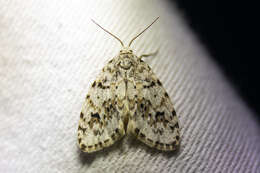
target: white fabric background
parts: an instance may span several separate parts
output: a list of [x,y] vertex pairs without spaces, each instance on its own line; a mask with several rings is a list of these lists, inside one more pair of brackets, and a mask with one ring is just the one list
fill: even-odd
[[[221,172],[260,172],[260,129],[250,110],[233,89],[193,34],[186,25],[179,11],[165,1],[150,1],[146,0],[130,1],[93,1],[79,0],[75,1],[61,0],[38,0],[14,1],[0,0],[0,130],[0,172],[58,173],[113,172]],[[160,48],[157,56],[145,60],[161,80],[173,101],[180,121],[182,141],[180,151],[173,153],[164,153],[149,148],[131,137],[126,137],[112,147],[96,153],[90,154],[81,153],[76,144],[79,114],[89,86],[106,62],[117,54],[120,49],[120,43],[89,21],[92,18],[119,37],[126,43],[134,36],[154,20],[159,15],[159,21],[133,43],[133,49],[137,55],[152,52]]]

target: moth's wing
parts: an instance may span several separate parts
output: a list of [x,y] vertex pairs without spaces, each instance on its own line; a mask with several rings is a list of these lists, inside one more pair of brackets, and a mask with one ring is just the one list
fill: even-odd
[[100,150],[111,145],[124,136],[125,132],[124,128],[124,124],[120,118],[120,113],[117,109],[115,104],[116,100],[114,91],[115,83],[115,79],[113,67],[113,62],[111,61],[104,67],[101,73],[97,78],[92,84],[86,97],[86,99],[80,114],[80,118],[78,130],[78,144],[81,150],[85,152],[92,152]]
[[154,147],[160,150],[175,150],[179,144],[180,137],[179,136],[179,126],[177,117],[172,103],[167,93],[159,80],[155,75],[147,64],[141,60],[140,65],[138,65],[137,70],[135,81],[137,95],[136,102],[136,108],[132,115],[128,126],[134,135],[140,140],[149,146]]

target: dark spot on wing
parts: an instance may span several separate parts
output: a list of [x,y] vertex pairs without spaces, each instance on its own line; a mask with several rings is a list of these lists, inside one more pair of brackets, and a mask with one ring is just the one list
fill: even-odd
[[164,114],[166,113],[162,112],[156,112],[156,115],[155,116],[157,121],[161,120],[161,118],[164,118]]
[[82,150],[85,150],[86,149],[86,145],[84,144],[83,144],[80,146]]
[[98,84],[99,89],[100,88],[102,88],[102,85],[100,81]]
[[115,131],[118,135],[119,133],[119,129],[117,128],[116,127]]
[[114,132],[111,136],[112,140],[114,140],[115,142],[116,138]]
[[83,119],[84,114],[81,112],[80,114],[80,118]]
[[137,134],[138,135],[140,131],[137,127],[135,130],[136,135]]
[[86,128],[83,128],[80,126],[78,126],[78,130],[81,130],[84,134],[86,130]]
[[143,138],[147,137],[142,133],[141,133],[138,135],[142,138]]
[[158,78],[157,82],[159,86],[162,86],[162,84],[159,80]]
[[81,138],[78,138],[78,143],[80,144],[82,140]]
[[153,140],[149,138],[146,139],[151,143],[153,143]]
[[176,113],[174,109],[172,112],[172,116],[176,116]]
[[92,87],[95,87],[96,85],[96,81],[94,81],[94,84],[93,82]]
[[181,138],[177,135],[176,138],[178,140]]
[[93,114],[91,114],[91,117],[95,118],[100,119],[100,115],[97,113]]

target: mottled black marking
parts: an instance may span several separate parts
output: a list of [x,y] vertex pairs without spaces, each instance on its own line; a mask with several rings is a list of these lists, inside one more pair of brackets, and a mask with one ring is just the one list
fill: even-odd
[[174,131],[175,126],[174,128],[174,126],[169,126],[172,131]]
[[86,99],[89,99],[90,97],[90,95],[88,95],[87,94]]
[[83,128],[80,126],[78,126],[78,130],[84,131],[82,132],[85,133],[86,129],[87,128]]
[[100,88],[102,88],[102,85],[100,81],[98,84],[99,89]]
[[179,124],[177,122],[174,126],[175,128],[179,128]]
[[118,135],[119,133],[119,129],[117,128],[116,127],[115,131]]
[[92,87],[95,87],[96,85],[96,81],[94,81],[94,84],[93,82]]
[[80,114],[80,118],[83,119],[84,114],[81,112]]
[[144,62],[141,58],[140,61],[140,62]]
[[98,99],[101,97],[97,96],[97,100]]
[[98,144],[95,144],[95,148],[99,147],[98,146]]
[[81,149],[84,150],[86,149],[86,145],[85,144],[81,144]]
[[94,145],[89,145],[88,147],[90,150],[93,146]]
[[142,102],[140,106],[141,106],[142,109],[144,106],[144,104]]
[[155,86],[155,82],[153,81],[152,80],[150,87],[151,87]]
[[91,112],[91,117],[95,118],[100,119],[100,115],[98,113],[92,114]]
[[114,87],[117,89],[118,89],[118,86]]
[[157,83],[159,86],[162,86],[162,84],[159,80],[158,78]]
[[80,144],[82,140],[81,138],[78,138],[78,143]]
[[153,140],[149,138],[147,138],[147,142],[148,141],[151,143],[153,143]]
[[102,142],[99,142],[100,147],[104,146],[103,145]]
[[110,63],[114,62],[113,61],[113,59],[108,62]]
[[135,95],[135,99],[136,98],[139,96]]
[[138,128],[135,128],[135,133],[138,135],[140,131]]
[[114,140],[115,142],[116,138],[114,132],[111,136],[112,140]]
[[156,134],[160,133],[158,134],[162,135],[164,133],[163,129],[152,129],[152,131]]
[[155,99],[157,96],[158,95],[154,95]]
[[156,120],[160,120],[163,116],[164,117],[165,112],[164,114],[164,112],[156,112],[156,116],[155,114]]
[[136,86],[134,86],[134,89],[136,89]]
[[104,143],[108,143],[110,139],[106,139],[104,142]]
[[140,138],[145,138],[146,137],[145,134],[141,133],[139,134]]
[[172,116],[176,116],[176,111],[174,109],[172,112]]
[[181,138],[177,135],[176,138],[178,140]]
[[166,96],[164,97],[169,97],[168,93],[166,91],[164,95]]
[[155,146],[161,145],[159,146],[162,147],[163,147],[164,144],[158,141],[155,142]]

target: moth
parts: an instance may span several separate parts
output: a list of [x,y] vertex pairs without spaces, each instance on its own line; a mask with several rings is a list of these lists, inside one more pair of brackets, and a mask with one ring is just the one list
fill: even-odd
[[132,134],[149,146],[161,150],[168,151],[175,150],[178,146],[180,142],[179,128],[178,119],[174,108],[169,96],[159,80],[146,62],[141,59],[155,54],[145,54],[138,57],[133,52],[130,47],[134,40],[147,30],[153,24],[160,18],[158,17],[140,33],[131,40],[127,48],[119,38],[101,26],[96,21],[92,20],[95,24],[119,41],[122,47],[117,56],[110,60],[92,84],[86,97],[80,116],[78,131],[78,145],[81,150],[88,153],[100,150],[113,144],[127,134]]

